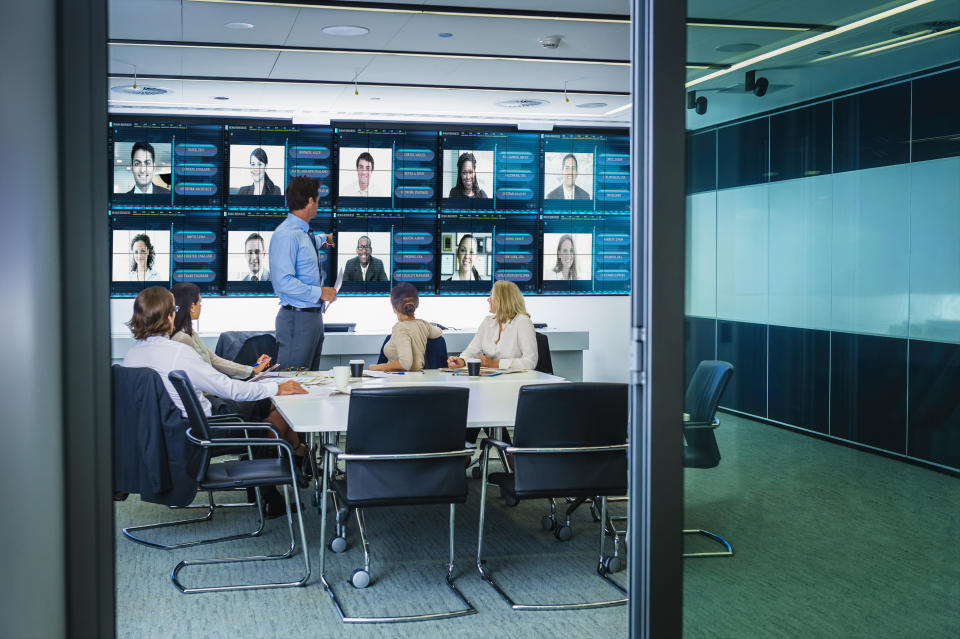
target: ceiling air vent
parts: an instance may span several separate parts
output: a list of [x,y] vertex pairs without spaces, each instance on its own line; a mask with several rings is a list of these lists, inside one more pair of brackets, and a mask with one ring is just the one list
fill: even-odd
[[524,98],[519,99],[505,100],[497,102],[496,105],[507,108],[526,108],[540,106],[548,103],[548,101],[540,99]]
[[170,93],[170,90],[162,88],[145,85],[138,85],[135,89],[133,85],[120,86],[112,87],[112,91],[128,95],[143,96],[155,96]]

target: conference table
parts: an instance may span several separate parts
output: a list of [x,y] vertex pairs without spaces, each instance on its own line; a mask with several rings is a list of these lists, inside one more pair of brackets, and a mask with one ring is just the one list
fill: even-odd
[[[332,443],[337,434],[347,431],[349,407],[349,391],[355,388],[385,388],[409,386],[442,386],[467,388],[469,392],[467,423],[468,429],[513,427],[519,390],[524,385],[567,382],[564,378],[535,371],[526,371],[476,377],[433,370],[415,373],[389,374],[364,372],[365,377],[351,379],[346,394],[335,387],[331,376],[323,373],[304,374],[293,376],[308,390],[308,394],[277,396],[272,398],[275,407],[294,431],[306,434],[314,466],[314,505],[318,505],[320,494],[319,474],[316,467],[315,438],[319,435],[322,441]],[[378,377],[367,377],[371,373]]]

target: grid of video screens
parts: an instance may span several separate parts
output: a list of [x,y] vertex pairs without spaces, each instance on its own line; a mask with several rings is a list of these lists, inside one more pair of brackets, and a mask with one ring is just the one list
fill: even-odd
[[318,179],[318,214],[309,224],[327,286],[341,281],[340,295],[386,295],[397,281],[413,282],[423,295],[486,295],[495,280],[513,280],[525,294],[626,294],[630,285],[630,174],[628,137],[599,132],[542,134],[492,130],[461,131],[347,128],[293,125],[287,122],[139,121],[133,118],[110,122],[112,295],[131,296],[146,286],[188,281],[199,285],[205,295],[275,295],[269,251],[274,230],[287,216],[286,193],[290,178],[304,175]]

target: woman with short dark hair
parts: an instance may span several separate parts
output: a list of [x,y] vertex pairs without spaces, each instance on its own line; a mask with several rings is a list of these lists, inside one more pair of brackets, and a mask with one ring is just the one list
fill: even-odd
[[425,360],[426,343],[428,339],[435,339],[442,335],[441,329],[415,317],[414,314],[419,304],[419,297],[416,288],[408,282],[401,282],[395,286],[391,292],[391,304],[398,321],[393,327],[390,338],[383,347],[383,352],[388,361],[383,364],[373,364],[368,369],[383,371],[419,371],[423,369]]
[[252,181],[251,185],[240,187],[237,193],[240,195],[281,195],[281,189],[274,183],[266,172],[266,168],[268,163],[268,157],[265,151],[261,148],[257,146],[251,153],[249,158],[250,170]]

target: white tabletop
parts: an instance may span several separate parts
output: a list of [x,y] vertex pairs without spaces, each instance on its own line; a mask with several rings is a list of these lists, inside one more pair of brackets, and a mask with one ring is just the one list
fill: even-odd
[[[434,371],[429,371],[421,374],[410,373],[377,379],[364,378],[362,382],[353,380],[349,388],[372,388],[390,386],[412,386],[435,385],[469,388],[470,392],[468,408],[467,425],[472,428],[510,426],[514,424],[519,387],[530,384],[565,382],[563,378],[534,371],[522,372],[475,378]],[[332,381],[321,385],[308,385],[309,394],[272,397],[274,404],[290,426],[297,432],[339,432],[346,431],[350,395],[340,394],[331,395],[334,389]]]

